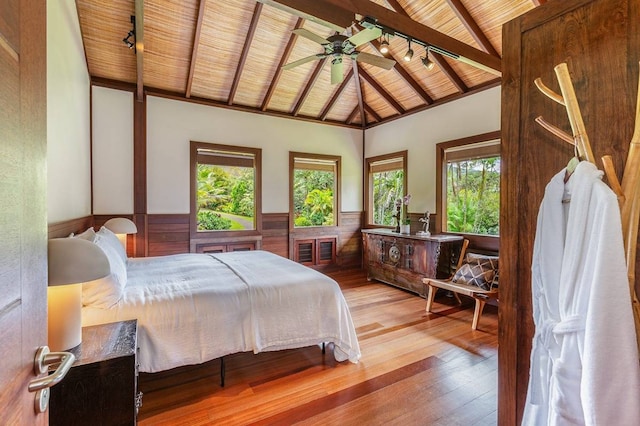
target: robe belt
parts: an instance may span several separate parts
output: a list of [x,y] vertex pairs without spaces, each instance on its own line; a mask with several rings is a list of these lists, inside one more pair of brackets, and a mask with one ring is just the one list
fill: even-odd
[[532,393],[531,404],[540,404],[544,402],[542,389],[543,383],[540,373],[542,372],[540,362],[541,356],[544,355],[541,351],[544,349],[552,365],[554,360],[553,348],[559,345],[558,337],[568,334],[578,332],[584,330],[584,318],[579,315],[571,315],[560,321],[552,319],[546,319],[536,331],[536,341],[534,347],[534,353],[532,359],[532,366],[531,371],[535,373],[530,376],[532,384],[531,389]]

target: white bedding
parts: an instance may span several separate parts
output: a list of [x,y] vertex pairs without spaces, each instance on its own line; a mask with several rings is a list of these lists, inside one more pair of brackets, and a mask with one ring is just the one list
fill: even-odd
[[347,304],[337,283],[325,275],[292,261],[265,251],[248,251],[216,254],[184,254],[156,257],[129,259],[127,265],[127,282],[123,296],[117,304],[108,309],[85,306],[82,313],[83,326],[137,318],[140,372],[155,372],[191,364],[197,364],[229,354],[246,351],[260,352],[309,346],[327,342],[335,343],[334,354],[336,360],[357,362],[361,356],[355,330]]

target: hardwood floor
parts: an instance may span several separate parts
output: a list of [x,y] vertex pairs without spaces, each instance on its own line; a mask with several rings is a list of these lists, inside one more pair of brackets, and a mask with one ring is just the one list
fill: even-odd
[[220,386],[220,359],[197,366],[189,366],[160,373],[140,375],[139,387],[145,396],[138,420],[140,425],[289,425],[294,424],[315,425],[496,425],[497,418],[497,307],[487,306],[476,331],[470,330],[474,307],[470,298],[459,308],[453,299],[440,294],[434,304],[434,313],[425,313],[425,299],[378,282],[367,282],[364,270],[349,270],[330,274],[340,285],[348,302],[358,334],[362,357],[358,364],[335,362],[330,345],[324,355],[319,347],[314,347],[258,354],[242,353],[225,357],[226,381],[224,388]]

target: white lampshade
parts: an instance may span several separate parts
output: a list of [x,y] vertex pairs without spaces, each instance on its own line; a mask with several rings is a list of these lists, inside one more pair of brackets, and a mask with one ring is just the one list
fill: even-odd
[[49,240],[48,245],[48,338],[49,346],[52,351],[59,351],[73,348],[81,343],[82,337],[81,329],[82,283],[106,277],[110,274],[109,262],[103,251],[95,244],[89,241],[78,238],[59,238]]
[[126,249],[126,234],[133,234],[137,233],[137,228],[134,222],[129,219],[121,217],[115,217],[117,218],[112,218],[105,222],[104,226],[115,234]]
[[137,233],[137,228],[134,222],[129,219],[121,217],[115,217],[117,218],[112,218],[105,222],[104,226],[115,234],[133,234]]

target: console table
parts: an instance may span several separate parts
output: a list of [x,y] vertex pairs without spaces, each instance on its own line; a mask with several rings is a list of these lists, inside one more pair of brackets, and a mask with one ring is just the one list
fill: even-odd
[[364,265],[367,270],[367,280],[375,279],[416,293],[424,297],[424,287],[422,283],[422,278],[449,278],[458,260],[464,237],[453,235],[436,235],[426,236],[395,233],[389,229],[362,229],[362,235],[363,239]]

